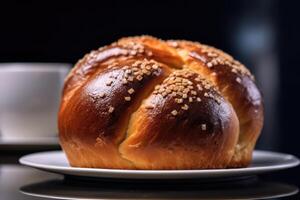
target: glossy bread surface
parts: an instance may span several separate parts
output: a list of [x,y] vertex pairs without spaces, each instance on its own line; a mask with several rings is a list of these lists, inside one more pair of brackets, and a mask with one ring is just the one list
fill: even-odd
[[122,38],[117,42],[92,52],[79,61],[66,79],[59,114],[59,132],[60,142],[72,166],[81,167],[130,169],[190,169],[244,167],[250,163],[254,146],[259,135],[263,124],[263,109],[261,95],[255,84],[254,78],[242,64],[223,52],[212,47],[189,41],[164,41],[148,36]]

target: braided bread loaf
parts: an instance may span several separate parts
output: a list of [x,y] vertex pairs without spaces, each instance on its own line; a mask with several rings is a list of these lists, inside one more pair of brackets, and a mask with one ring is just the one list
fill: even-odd
[[247,166],[251,161],[253,150],[263,124],[263,108],[261,95],[250,72],[240,63],[227,54],[212,47],[189,41],[164,41],[148,36],[123,38],[110,45],[91,52],[77,63],[66,79],[59,114],[59,136],[61,145],[66,154],[71,166],[80,167],[129,169],[193,169],[243,167]]

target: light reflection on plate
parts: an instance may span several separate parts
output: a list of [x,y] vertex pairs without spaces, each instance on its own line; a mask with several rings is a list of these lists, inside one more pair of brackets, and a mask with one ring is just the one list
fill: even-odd
[[285,169],[297,166],[299,163],[299,159],[292,155],[265,151],[259,151],[254,151],[252,164],[248,167],[244,168],[224,169],[187,170],[132,170],[112,169],[90,168],[82,168],[70,167],[64,153],[61,151],[51,151],[31,154],[24,156],[19,160],[21,164],[36,168],[42,170],[67,175],[77,176],[83,178],[87,177],[100,178],[134,179],[194,179],[196,178],[205,180],[209,179],[213,180],[226,179],[230,179],[244,176],[248,176]]

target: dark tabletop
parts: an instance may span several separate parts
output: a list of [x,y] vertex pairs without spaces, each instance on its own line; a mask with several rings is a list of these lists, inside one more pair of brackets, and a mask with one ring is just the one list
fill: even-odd
[[300,183],[299,175],[299,167],[259,176],[249,177],[245,177],[231,181],[225,181],[209,182],[201,180],[191,180],[153,181],[139,180],[141,181],[104,179],[92,180],[83,180],[72,177],[65,177],[61,175],[40,171],[39,170],[23,166],[18,163],[19,156],[33,152],[28,150],[18,151],[6,151],[2,149],[0,152],[0,199],[49,199],[53,198],[60,199],[300,199],[300,196],[298,192]]

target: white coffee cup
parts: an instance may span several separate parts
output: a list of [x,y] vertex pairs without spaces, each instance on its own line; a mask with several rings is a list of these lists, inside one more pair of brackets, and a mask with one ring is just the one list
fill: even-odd
[[57,134],[57,115],[63,82],[71,66],[70,64],[58,63],[0,63],[0,141],[26,141],[35,140],[41,138],[54,138]]

